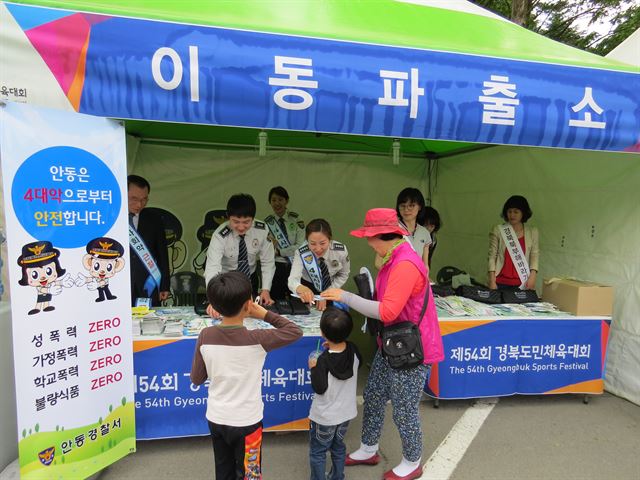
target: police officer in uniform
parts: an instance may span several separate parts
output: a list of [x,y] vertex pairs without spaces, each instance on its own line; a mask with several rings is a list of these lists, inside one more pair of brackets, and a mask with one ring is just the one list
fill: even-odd
[[239,194],[231,196],[227,204],[227,211],[229,220],[220,225],[213,235],[207,253],[207,258],[205,270],[205,279],[207,283],[217,274],[235,270],[245,273],[250,279],[254,276],[254,290],[257,290],[257,282],[254,275],[256,271],[257,261],[260,261],[261,273],[260,298],[262,303],[266,305],[273,304],[270,293],[275,268],[273,243],[268,239],[268,230],[266,224],[255,219],[256,205],[252,196],[247,194]]
[[[350,262],[348,252],[345,245],[332,239],[332,232],[329,223],[323,219],[314,219],[306,226],[305,233],[307,242],[298,248],[294,257],[290,275],[288,281],[289,290],[300,297],[303,302],[311,304],[314,300],[314,296],[329,288],[338,288],[347,282],[350,272]],[[316,306],[320,311],[326,309],[326,300],[315,300]]]
[[275,186],[269,192],[268,200],[275,214],[265,217],[265,222],[269,230],[270,238],[274,245],[276,254],[275,259],[275,272],[272,285],[271,296],[275,300],[285,298],[289,292],[287,285],[288,278],[291,270],[291,261],[296,251],[305,242],[305,226],[303,221],[297,213],[288,210],[289,194],[283,186]]

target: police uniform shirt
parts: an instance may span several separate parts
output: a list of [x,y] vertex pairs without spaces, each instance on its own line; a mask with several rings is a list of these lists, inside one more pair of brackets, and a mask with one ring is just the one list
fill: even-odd
[[[328,249],[324,255],[325,262],[327,266],[331,280],[331,288],[339,288],[343,286],[349,278],[350,270],[350,262],[348,252],[346,246],[339,242],[332,240]],[[304,278],[307,282],[313,283],[305,268],[299,251],[295,251],[291,272],[288,281],[288,286],[291,291],[295,293],[298,286],[301,286],[301,278]]]
[[[276,215],[270,215],[264,220],[269,222],[272,217],[279,224],[280,218],[284,219],[287,236],[290,246],[286,248],[279,248],[279,254],[276,253],[275,262],[286,263],[289,261],[286,257],[291,257],[295,255],[297,250],[305,241],[305,226],[304,222],[296,212],[288,211],[288,209],[283,217],[279,217]],[[271,240],[274,236],[270,233],[269,233]]]
[[[239,235],[230,228],[227,221],[220,225],[213,234],[207,252],[207,258],[205,270],[205,280],[207,284],[216,274],[237,270],[238,266],[239,244]],[[261,264],[262,282],[261,289],[270,290],[275,269],[274,257],[275,253],[273,245],[268,238],[268,228],[264,222],[254,220],[252,226],[244,236],[247,249],[249,267],[252,275],[255,271],[258,258]]]

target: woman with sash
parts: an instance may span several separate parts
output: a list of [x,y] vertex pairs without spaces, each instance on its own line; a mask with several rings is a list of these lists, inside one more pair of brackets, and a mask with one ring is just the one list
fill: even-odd
[[490,240],[488,260],[488,285],[491,289],[514,290],[522,289],[527,290],[535,289],[538,269],[539,250],[538,237],[538,230],[534,227],[525,226],[526,222],[532,217],[532,212],[526,198],[519,195],[510,197],[505,203],[502,210],[502,217],[506,223],[494,226],[489,236]]
[[422,476],[422,455],[423,441],[419,409],[419,404],[427,377],[428,365],[443,360],[444,354],[436,310],[424,262],[405,238],[408,232],[399,225],[395,210],[388,208],[375,208],[367,212],[362,227],[351,232],[352,237],[366,238],[368,244],[384,261],[376,279],[374,299],[369,300],[352,293],[333,288],[322,293],[322,297],[328,300],[343,302],[366,317],[380,320],[384,328],[400,322],[411,322],[417,324],[424,355],[422,363],[402,369],[394,369],[381,351],[381,342],[378,336],[377,348],[363,395],[364,401],[361,444],[359,449],[347,455],[345,465],[375,465],[380,462],[379,441],[382,433],[386,404],[390,399],[393,412],[393,421],[398,429],[402,445],[402,460],[398,465],[384,473],[383,480],[412,480]]
[[332,239],[332,231],[328,222],[323,219],[314,219],[308,223],[305,230],[306,242],[294,253],[291,271],[288,281],[288,288],[304,302],[310,304],[315,303],[317,309],[323,311],[326,307],[326,301],[317,297],[321,292],[330,288],[341,288],[349,278],[350,264],[348,252],[345,245]]
[[285,298],[289,292],[287,286],[288,278],[290,274],[293,257],[297,249],[303,244],[305,239],[304,222],[298,213],[288,210],[289,195],[286,189],[280,185],[270,189],[268,199],[274,213],[266,217],[265,221],[270,233],[269,237],[274,244],[275,252],[275,270],[271,290],[271,297],[276,300]]

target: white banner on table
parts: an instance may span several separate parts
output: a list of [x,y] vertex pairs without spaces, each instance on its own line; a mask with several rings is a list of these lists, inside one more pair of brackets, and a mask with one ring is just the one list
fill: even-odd
[[16,385],[19,456],[21,478],[85,478],[135,450],[135,437],[126,176],[125,131],[119,123],[107,119],[13,103],[0,107],[0,145],[8,252],[5,264],[9,269]]

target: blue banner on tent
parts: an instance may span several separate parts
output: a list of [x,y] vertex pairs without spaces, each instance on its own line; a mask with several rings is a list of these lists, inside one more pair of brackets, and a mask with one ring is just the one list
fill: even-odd
[[[84,113],[119,118],[408,138],[617,151],[632,150],[640,139],[640,75],[633,73],[405,48],[97,15],[83,14],[84,21],[70,21],[70,14],[35,27],[26,12],[34,7],[7,4],[76,109]],[[55,22],[64,22],[65,42],[58,40],[61,29],[55,29]]]
[[[195,337],[176,340],[134,340],[135,405],[136,409],[136,438],[140,440],[189,436],[210,434],[205,416],[208,392],[208,381],[201,386],[194,386],[189,377],[196,341]],[[307,419],[313,395],[307,363],[309,353],[317,347],[319,337],[303,337],[295,343],[284,348],[269,352],[266,358],[262,376],[262,395],[265,409],[263,422],[265,430],[298,430],[307,428]]]
[[445,359],[433,368],[427,387],[427,392],[436,397],[447,399],[499,396],[518,394],[579,393],[602,393],[605,355],[610,321],[597,319],[541,319],[519,320],[497,320],[441,321],[440,325],[445,349]]

